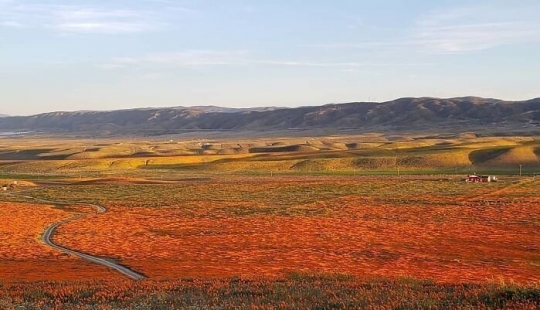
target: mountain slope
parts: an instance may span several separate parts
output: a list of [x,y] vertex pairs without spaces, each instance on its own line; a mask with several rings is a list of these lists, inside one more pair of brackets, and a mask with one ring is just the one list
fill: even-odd
[[339,131],[348,129],[361,130],[426,130],[441,129],[459,131],[483,127],[497,128],[530,129],[536,130],[540,129],[540,98],[526,101],[511,102],[473,97],[444,99],[432,98],[403,98],[383,103],[361,102],[297,108],[233,109],[212,107],[172,108],[155,108],[107,111],[56,112],[24,117],[8,117],[0,119],[0,130],[23,130],[55,132],[118,133],[147,133],[152,134],[169,133],[177,131],[190,131],[207,130],[224,131],[228,130],[273,131],[296,129],[301,130],[322,129]]

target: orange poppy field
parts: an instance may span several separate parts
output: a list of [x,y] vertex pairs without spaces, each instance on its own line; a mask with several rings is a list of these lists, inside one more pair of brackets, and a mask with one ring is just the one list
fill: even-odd
[[[471,193],[460,195],[417,195],[409,202],[392,201],[392,197],[347,194],[340,197],[334,193],[328,195],[328,199],[310,202],[299,196],[307,184],[294,178],[256,183],[244,180],[199,185],[221,193],[223,201],[213,199],[209,202],[188,199],[157,207],[132,206],[128,203],[108,203],[109,213],[62,225],[55,239],[58,243],[100,256],[118,259],[123,263],[155,279],[182,278],[209,278],[237,276],[248,277],[280,277],[292,272],[344,273],[364,278],[375,277],[410,277],[435,280],[441,282],[480,282],[503,279],[524,283],[540,280],[540,238],[539,230],[540,199],[532,197],[522,202],[515,202],[505,193],[523,189],[495,188],[489,202]],[[400,180],[371,179],[355,181],[336,179],[325,182],[324,178],[308,180],[307,187],[312,184],[314,190],[324,186],[351,187],[350,192],[365,182],[367,186],[399,188]],[[246,195],[246,201],[233,201],[240,198],[238,191],[258,195],[263,191],[280,191],[292,193],[287,201],[275,201],[283,206],[272,208],[270,199],[260,203]],[[404,181],[419,186],[427,186],[435,182],[430,180]],[[533,191],[538,182],[528,185]],[[447,181],[445,185],[450,187],[455,183]]]
[[117,274],[104,267],[94,265],[52,249],[40,241],[41,234],[49,224],[71,217],[75,213],[89,211],[90,209],[78,207],[70,207],[64,210],[50,206],[33,204],[11,203],[0,203],[0,217],[2,221],[0,228],[0,281],[16,281],[75,280],[120,278]]
[[[434,294],[450,300],[463,293],[464,307],[485,308],[496,304],[533,309],[540,305],[532,300],[540,292],[535,288],[540,282],[540,200],[538,196],[540,180],[511,178],[488,184],[468,184],[455,177],[378,177],[293,176],[289,177],[218,177],[201,180],[185,180],[172,184],[143,184],[87,182],[83,185],[64,184],[38,187],[26,192],[34,197],[59,201],[81,201],[98,202],[107,208],[107,212],[89,216],[60,225],[53,237],[54,242],[66,247],[115,261],[145,275],[148,279],[135,283],[108,269],[50,249],[40,241],[40,235],[48,225],[76,214],[93,212],[91,208],[40,205],[16,202],[0,204],[0,214],[5,221],[1,228],[0,281],[11,292],[0,299],[8,306],[26,302],[35,306],[47,299],[38,297],[45,292],[61,303],[73,303],[89,290],[88,303],[131,305],[145,290],[155,297],[187,290],[205,300],[206,305],[224,305],[234,299],[231,294],[239,290],[255,299],[249,308],[272,309],[278,299],[289,304],[293,300],[274,296],[266,302],[262,296],[279,285],[290,292],[295,287],[309,291],[321,289],[330,301],[333,290],[344,296],[334,296],[336,303],[352,298],[367,285],[377,286],[360,301],[353,301],[348,305],[370,305],[365,299],[389,295],[386,305],[405,306],[403,296],[416,293],[418,300]],[[179,306],[184,302],[170,296],[162,305]],[[500,292],[509,290],[507,284],[516,286],[509,300]],[[17,283],[21,281],[53,281],[30,286]],[[482,293],[493,297],[493,303],[483,301]],[[217,295],[201,297],[211,287]],[[315,304],[297,300],[298,307]],[[125,303],[113,296],[123,296]]]

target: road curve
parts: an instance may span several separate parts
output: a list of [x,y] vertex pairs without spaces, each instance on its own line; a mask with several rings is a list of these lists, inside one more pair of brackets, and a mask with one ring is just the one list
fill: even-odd
[[[141,280],[146,278],[145,276],[126,267],[112,261],[64,247],[53,242],[52,237],[59,226],[63,224],[87,217],[88,216],[95,213],[89,213],[74,216],[70,218],[55,223],[46,228],[42,235],[42,241],[47,245],[55,249],[71,255],[73,255],[85,260],[91,262],[110,268],[134,280]],[[76,203],[58,202],[40,199],[29,196],[20,196],[25,198],[49,204],[72,205],[79,205],[88,206],[96,208],[96,213],[105,213],[107,209],[101,205],[86,203]]]

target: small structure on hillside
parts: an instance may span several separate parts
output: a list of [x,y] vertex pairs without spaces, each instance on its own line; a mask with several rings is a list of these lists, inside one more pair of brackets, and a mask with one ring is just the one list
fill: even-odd
[[466,182],[482,182],[480,183],[489,182],[497,182],[498,180],[496,176],[490,176],[473,174],[472,175],[468,175],[466,179]]

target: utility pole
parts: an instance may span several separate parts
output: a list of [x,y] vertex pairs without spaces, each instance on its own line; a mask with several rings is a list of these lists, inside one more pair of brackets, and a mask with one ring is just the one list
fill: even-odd
[[520,163],[519,167],[520,171],[519,169],[520,178],[522,175],[522,166]]

